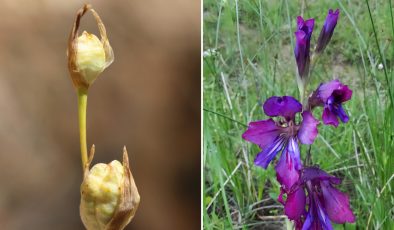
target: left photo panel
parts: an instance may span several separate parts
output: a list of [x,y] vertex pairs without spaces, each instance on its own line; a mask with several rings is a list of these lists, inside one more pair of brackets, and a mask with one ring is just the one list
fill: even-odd
[[201,153],[200,143],[201,53],[201,1],[153,0],[118,1],[54,1],[46,0],[35,2],[0,0],[2,20],[0,28],[3,32],[0,37],[0,128],[0,228],[6,230],[34,229],[49,230],[68,230],[72,229],[103,230],[144,229],[154,230],[179,229],[200,229]]

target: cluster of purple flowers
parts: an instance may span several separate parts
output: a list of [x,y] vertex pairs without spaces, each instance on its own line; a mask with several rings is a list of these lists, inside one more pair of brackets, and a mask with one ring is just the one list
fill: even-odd
[[[243,139],[258,145],[262,150],[256,157],[254,163],[266,169],[280,151],[281,155],[275,167],[278,182],[281,184],[281,193],[278,199],[285,207],[285,213],[289,219],[294,220],[296,229],[332,230],[331,220],[336,223],[355,222],[355,216],[350,208],[348,196],[333,187],[341,183],[340,179],[330,175],[318,167],[303,165],[300,156],[299,144],[312,145],[318,133],[319,120],[313,116],[313,109],[323,107],[322,118],[323,124],[337,127],[340,119],[344,124],[350,120],[341,104],[351,99],[352,91],[338,80],[332,81],[320,84],[310,95],[303,105],[297,100],[290,96],[274,96],[267,99],[263,106],[264,113],[271,119],[250,122],[248,128],[242,135]],[[301,79],[309,76],[310,54],[310,42],[314,25],[314,18],[306,20],[299,16],[297,20],[296,43],[294,52],[298,68],[298,72]],[[339,10],[334,11],[330,9],[314,50],[316,55],[323,52],[331,38],[339,16]],[[282,198],[286,194],[286,201]],[[297,119],[299,112],[301,116]],[[305,85],[301,88],[306,89]]]

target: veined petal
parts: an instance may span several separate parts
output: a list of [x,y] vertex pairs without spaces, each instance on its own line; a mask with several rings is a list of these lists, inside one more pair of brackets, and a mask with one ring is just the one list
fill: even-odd
[[254,163],[259,166],[264,168],[265,169],[267,168],[269,164],[277,154],[283,147],[283,145],[285,141],[283,137],[279,136],[278,136],[273,143],[262,150],[256,157]]
[[334,188],[328,181],[321,181],[321,189],[323,194],[324,200],[324,204],[327,213],[330,219],[334,222],[340,224],[347,222],[351,223],[355,222],[355,216],[350,208],[349,199],[347,195]]
[[267,99],[263,106],[264,111],[266,115],[273,117],[277,116],[281,116],[287,119],[288,120],[290,120],[294,119],[296,113],[301,112],[302,110],[302,106],[300,102],[299,102],[294,98],[290,96],[286,96],[280,97],[274,96]]
[[299,188],[292,192],[288,194],[287,199],[285,205],[285,213],[288,217],[288,218],[292,220],[296,220],[300,219],[305,210],[306,196],[303,187],[299,187]]
[[318,133],[317,125],[319,124],[319,120],[315,119],[312,114],[312,113],[308,111],[304,111],[302,114],[303,119],[301,125],[301,126],[298,132],[298,137],[301,143],[304,144],[309,144],[309,145],[313,143]]
[[320,202],[316,196],[316,194],[314,194],[314,196],[316,207],[317,210],[316,210],[320,224],[323,228],[325,230],[333,230],[333,228],[328,215],[327,214],[325,210],[322,206]]
[[285,191],[290,191],[293,185],[298,182],[300,175],[300,170],[302,166],[301,163],[299,150],[297,142],[294,138],[290,138],[282,153],[279,161],[275,168],[277,175],[277,179],[279,183],[281,183]]
[[276,138],[280,135],[281,131],[281,127],[277,126],[273,120],[271,119],[267,119],[269,120],[265,120],[250,122],[246,131],[242,134],[242,138],[246,140],[255,144],[259,145],[261,149],[267,148],[268,146],[272,145]]
[[311,201],[310,203],[309,206],[309,208],[305,221],[303,225],[302,230],[309,230],[314,229],[312,230],[318,229],[313,226],[316,217],[314,216],[315,208]]

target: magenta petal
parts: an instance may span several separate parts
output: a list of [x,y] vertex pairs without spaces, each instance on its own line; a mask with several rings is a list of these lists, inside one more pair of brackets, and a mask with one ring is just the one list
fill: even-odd
[[337,116],[332,112],[330,110],[328,107],[325,107],[323,111],[322,118],[324,124],[327,125],[331,125],[335,127],[337,127],[339,123]]
[[285,191],[290,191],[293,185],[297,183],[299,179],[300,175],[300,170],[302,166],[300,159],[300,155],[298,145],[294,138],[290,138],[288,144],[282,153],[279,161],[275,168],[277,175],[277,181],[281,184]]
[[341,85],[338,89],[334,90],[332,94],[334,98],[334,100],[338,103],[342,103],[351,99],[352,95],[352,90],[347,87],[349,86],[345,85]]
[[340,179],[329,174],[319,168],[315,166],[309,166],[311,167],[306,167],[303,169],[302,178],[302,182],[313,181],[311,182],[322,181],[328,181],[334,184],[340,184],[341,182],[341,180]]
[[303,187],[299,187],[299,188],[292,192],[293,193],[288,194],[285,206],[285,213],[288,217],[289,219],[294,220],[298,220],[304,212],[305,209],[306,197]]
[[312,114],[312,113],[308,111],[304,111],[302,114],[303,119],[301,125],[301,126],[298,132],[298,137],[301,143],[304,144],[312,144],[317,136],[318,132],[317,125],[319,124],[319,120],[315,119]]
[[334,188],[328,181],[321,181],[321,187],[324,199],[324,204],[327,213],[330,219],[334,222],[340,224],[347,222],[354,223],[355,221],[355,216],[350,208],[349,199],[347,195]]
[[281,130],[275,123],[272,119],[267,119],[269,120],[264,120],[252,122],[250,122],[246,131],[242,134],[242,138],[248,141],[258,145],[263,149],[271,145],[280,134]]
[[281,97],[273,96],[266,100],[266,101],[263,106],[263,107],[265,114],[272,117],[279,116],[285,117],[288,120],[294,119],[295,114],[302,111],[302,106],[300,102],[299,102],[294,98],[290,96],[285,96]]

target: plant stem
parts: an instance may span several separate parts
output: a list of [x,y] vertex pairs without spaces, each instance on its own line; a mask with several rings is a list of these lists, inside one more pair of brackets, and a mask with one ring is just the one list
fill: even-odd
[[83,171],[85,170],[85,166],[87,162],[88,157],[87,148],[87,142],[86,127],[86,123],[87,103],[87,89],[78,89],[77,95],[78,97],[78,113],[79,123],[80,143],[82,164],[82,166]]

